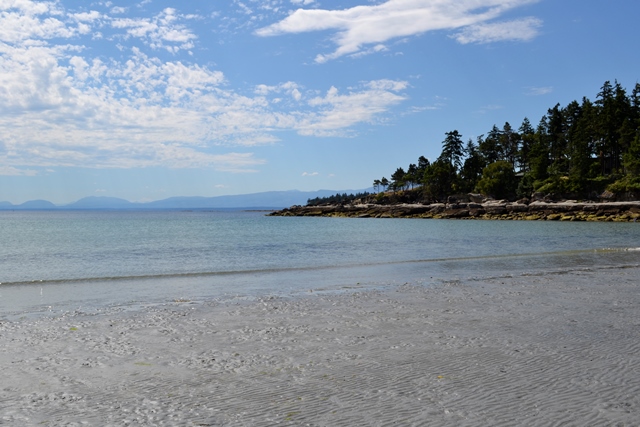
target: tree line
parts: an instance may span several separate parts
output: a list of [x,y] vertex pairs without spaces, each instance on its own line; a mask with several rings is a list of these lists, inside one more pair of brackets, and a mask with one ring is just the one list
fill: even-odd
[[311,199],[307,199],[307,206],[332,205],[338,205],[347,204],[352,202],[357,199],[361,199],[371,195],[371,193],[367,192],[359,192],[355,194],[337,193],[335,195],[324,197],[318,197]]
[[593,103],[584,96],[580,102],[574,101],[563,107],[558,104],[548,110],[535,128],[526,117],[517,129],[507,122],[500,128],[494,125],[489,132],[465,143],[461,134],[456,130],[445,133],[440,156],[432,163],[422,155],[405,169],[399,166],[389,179],[385,177],[372,181],[375,192],[391,190],[396,191],[419,187],[423,195],[434,200],[444,200],[447,196],[463,193],[476,192],[502,199],[529,197],[535,192],[558,196],[585,199],[595,197],[606,190],[616,193],[640,193],[640,84],[636,83],[630,95],[618,82],[605,81]]

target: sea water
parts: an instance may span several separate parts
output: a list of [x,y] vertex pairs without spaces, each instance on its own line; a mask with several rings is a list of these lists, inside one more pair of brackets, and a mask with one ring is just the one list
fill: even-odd
[[594,223],[576,222],[326,218],[304,217],[271,217],[260,211],[0,211],[0,316],[82,309],[228,297],[249,297],[270,294],[288,295],[303,292],[331,292],[348,289],[384,286],[408,282],[423,284],[506,275],[546,274],[578,269],[621,267],[640,264],[640,223]]

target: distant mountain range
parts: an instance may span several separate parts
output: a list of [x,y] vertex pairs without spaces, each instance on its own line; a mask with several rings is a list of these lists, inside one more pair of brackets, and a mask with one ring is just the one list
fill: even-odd
[[280,209],[296,205],[305,205],[308,199],[331,196],[337,193],[348,194],[372,190],[345,190],[341,191],[327,190],[322,190],[307,192],[295,190],[287,191],[276,191],[239,195],[234,195],[210,197],[173,197],[161,200],[143,203],[131,202],[121,198],[92,196],[83,198],[73,203],[62,205],[57,205],[45,200],[33,200],[17,205],[4,201],[0,201],[0,210],[81,210],[104,209],[204,209],[229,208],[251,208]]

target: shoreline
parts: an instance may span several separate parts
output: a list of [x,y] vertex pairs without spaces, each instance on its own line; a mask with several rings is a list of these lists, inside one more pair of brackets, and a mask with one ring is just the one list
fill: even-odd
[[426,286],[416,283],[337,293],[308,292],[294,297],[263,296],[255,300],[190,302],[186,300],[131,310],[115,307],[91,314],[77,311],[50,318],[0,321],[0,368],[4,371],[0,397],[0,425],[196,425],[229,426],[288,425],[335,426],[424,425],[431,426],[518,425],[544,426],[562,422],[572,425],[636,425],[640,415],[640,312],[640,266],[628,266],[473,279]]
[[269,216],[311,216],[365,218],[414,218],[437,219],[473,219],[496,220],[539,220],[562,221],[601,221],[636,222],[640,215],[640,201],[630,202],[615,202],[585,203],[574,201],[552,202],[536,201],[529,203],[509,202],[493,200],[481,203],[454,203],[412,204],[406,203],[386,205],[374,204],[329,205],[317,206],[295,206],[270,213]]

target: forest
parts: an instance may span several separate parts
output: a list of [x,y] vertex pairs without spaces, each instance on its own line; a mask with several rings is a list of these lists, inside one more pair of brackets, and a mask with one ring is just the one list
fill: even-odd
[[606,81],[593,102],[585,97],[579,102],[574,101],[563,107],[558,103],[544,114],[535,128],[526,117],[517,129],[507,122],[500,128],[495,125],[485,134],[465,142],[458,130],[446,132],[440,156],[432,162],[422,155],[406,168],[398,167],[388,178],[374,179],[373,184],[375,192],[395,192],[418,187],[422,198],[434,201],[444,201],[448,196],[473,192],[499,199],[512,200],[531,197],[534,192],[558,199],[597,199],[605,191],[617,196],[637,199],[640,194],[640,84],[636,83],[630,94],[617,82]]

